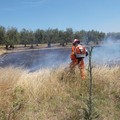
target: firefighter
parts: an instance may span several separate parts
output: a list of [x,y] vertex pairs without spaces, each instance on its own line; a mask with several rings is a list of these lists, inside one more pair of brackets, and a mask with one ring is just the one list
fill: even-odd
[[75,67],[77,64],[80,70],[80,74],[82,79],[84,80],[85,78],[85,72],[84,68],[85,70],[84,57],[88,55],[88,53],[85,47],[81,45],[80,46],[80,41],[78,39],[74,39],[73,44],[71,51],[71,53],[70,57],[72,61],[70,64],[70,67],[73,72],[74,72],[75,68]]

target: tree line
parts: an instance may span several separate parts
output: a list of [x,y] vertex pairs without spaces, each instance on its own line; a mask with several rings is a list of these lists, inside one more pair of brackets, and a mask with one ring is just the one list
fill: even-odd
[[0,27],[0,45],[5,45],[7,50],[9,48],[14,48],[14,45],[21,44],[25,46],[26,47],[29,43],[31,46],[31,48],[33,48],[33,44],[37,44],[36,45],[47,43],[49,48],[52,42],[53,43],[61,43],[59,44],[63,46],[66,45],[68,43],[72,42],[75,38],[79,39],[86,44],[87,44],[91,42],[97,44],[102,41],[105,37],[105,33],[97,31],[92,30],[90,31],[81,30],[79,31],[73,31],[73,29],[71,28],[66,28],[66,30],[60,30],[56,28],[57,29],[49,29],[45,30],[41,29],[36,29],[35,31],[29,30],[28,30],[24,28],[20,31],[16,30],[18,29],[14,27],[8,28],[6,29],[5,27],[1,26]]

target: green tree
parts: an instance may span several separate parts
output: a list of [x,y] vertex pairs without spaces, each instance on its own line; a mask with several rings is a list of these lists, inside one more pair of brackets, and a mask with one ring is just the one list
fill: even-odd
[[29,31],[23,28],[20,32],[20,44],[24,44],[25,48],[28,43],[29,45]]
[[52,29],[52,35],[53,33],[52,39],[52,43],[58,43],[59,35],[59,30],[57,29]]
[[73,32],[72,28],[67,28],[65,32],[65,38],[66,46],[68,42],[72,42],[74,35],[73,37]]
[[4,44],[5,36],[5,28],[2,26],[0,26],[0,44]]
[[87,34],[88,42],[92,42],[91,41],[95,43],[96,44],[97,44],[101,41],[102,41],[105,36],[105,34],[101,32],[101,33],[97,31],[91,30],[93,31],[88,31]]
[[65,32],[61,30],[60,32],[59,30],[59,39],[60,45],[65,46],[65,42],[66,38],[65,36]]
[[5,42],[6,47],[8,50],[8,46],[9,44],[11,48],[14,48],[14,45],[19,43],[19,34],[17,30],[18,29],[11,27],[13,28],[9,28],[6,33],[6,37]]
[[33,45],[35,41],[35,35],[33,31],[29,31],[28,36],[29,44],[30,42],[31,46],[30,48],[33,48]]
[[35,43],[38,44],[44,43],[45,35],[45,31],[41,29],[37,29],[35,32]]
[[53,41],[54,37],[54,33],[52,29],[49,29],[45,31],[45,41],[48,45],[48,47],[51,47],[51,44],[54,40]]
[[77,30],[74,34],[74,39],[80,39],[80,32],[78,31]]

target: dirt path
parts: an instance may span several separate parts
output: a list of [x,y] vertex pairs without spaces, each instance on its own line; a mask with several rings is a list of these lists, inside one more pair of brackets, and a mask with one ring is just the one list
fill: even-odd
[[3,47],[0,48],[0,55],[1,55],[13,52],[17,52],[30,51],[38,50],[51,49],[57,49],[62,48],[60,49],[65,48],[70,48],[71,46],[69,43],[67,46],[63,47],[58,44],[54,44],[50,47],[47,47],[47,44],[43,44],[45,45],[33,46],[35,47],[31,49],[30,46],[25,47],[22,45],[16,45],[14,49],[5,50],[5,48]]

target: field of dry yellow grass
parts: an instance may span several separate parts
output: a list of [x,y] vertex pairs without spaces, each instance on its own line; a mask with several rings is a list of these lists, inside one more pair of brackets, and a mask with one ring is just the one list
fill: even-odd
[[[62,67],[55,69],[45,69],[30,73],[28,71],[17,68],[8,67],[6,68],[0,68],[0,120],[84,120],[85,115],[84,110],[87,109],[87,105],[89,86],[89,78],[87,75],[86,80],[82,81],[79,73],[78,69],[75,70],[75,74],[73,74],[66,68]],[[93,68],[93,97],[92,95],[94,107],[98,115],[97,120],[120,120],[120,67],[97,66]]]

